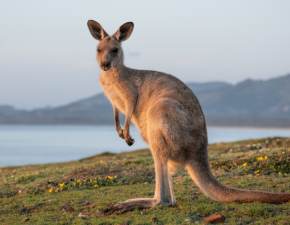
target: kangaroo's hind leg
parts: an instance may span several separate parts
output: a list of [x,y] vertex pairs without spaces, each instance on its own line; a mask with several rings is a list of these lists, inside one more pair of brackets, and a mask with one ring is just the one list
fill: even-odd
[[152,152],[153,158],[154,158],[155,170],[155,192],[154,199],[161,205],[165,205],[167,206],[171,205],[175,205],[175,199],[173,189],[173,185],[171,175],[169,174],[168,165],[168,161],[158,154],[158,152]]
[[103,210],[103,213],[107,215],[114,213],[122,213],[133,210],[139,208],[137,209],[151,208],[158,205],[162,205],[167,206],[175,204],[175,199],[173,195],[172,181],[168,170],[167,163],[167,159],[162,153],[163,149],[162,148],[166,147],[164,141],[163,143],[163,138],[158,138],[159,135],[154,135],[154,140],[150,139],[150,144],[152,155],[154,160],[155,172],[155,193],[153,198],[140,198],[130,199],[126,201],[118,203],[108,208]]

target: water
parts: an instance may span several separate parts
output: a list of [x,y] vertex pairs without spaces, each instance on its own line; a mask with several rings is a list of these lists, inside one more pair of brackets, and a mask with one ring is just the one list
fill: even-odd
[[[127,151],[147,147],[140,137],[136,129],[132,128],[131,131],[132,136],[135,140],[135,144],[131,147],[127,146],[125,142],[118,137],[113,126],[0,126],[0,166],[5,166],[31,164],[39,163],[58,162],[73,160],[89,156],[106,151],[115,152]],[[253,138],[257,138],[275,136],[281,136],[285,137],[290,136],[290,129],[269,129],[230,127],[208,127],[209,143],[232,141]]]

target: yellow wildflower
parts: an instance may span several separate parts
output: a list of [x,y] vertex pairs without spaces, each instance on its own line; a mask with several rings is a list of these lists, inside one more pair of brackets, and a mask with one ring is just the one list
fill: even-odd
[[53,189],[52,187],[48,189],[48,192],[51,193],[55,190]]
[[59,186],[62,190],[63,189],[65,185],[65,183],[60,183]]
[[242,164],[242,167],[245,167],[249,164],[246,162]]
[[113,180],[115,178],[112,176],[107,176],[106,178],[109,180]]
[[258,161],[264,161],[268,159],[268,157],[266,156],[260,156],[255,159]]

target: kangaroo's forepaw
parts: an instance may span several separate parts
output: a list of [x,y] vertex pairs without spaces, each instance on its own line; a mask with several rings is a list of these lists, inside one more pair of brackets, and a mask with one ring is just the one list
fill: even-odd
[[133,138],[129,137],[125,139],[126,143],[130,146],[134,144],[135,140]]
[[101,213],[104,215],[119,214],[120,214],[137,209],[142,209],[154,207],[156,205],[156,200],[154,199],[132,199],[124,202],[118,203],[110,206],[102,210],[101,209]]

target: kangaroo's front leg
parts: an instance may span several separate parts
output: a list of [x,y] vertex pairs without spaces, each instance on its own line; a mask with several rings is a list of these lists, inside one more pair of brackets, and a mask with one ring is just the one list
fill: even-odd
[[[122,130],[122,132],[118,132],[120,137],[124,137],[125,140],[128,145],[130,146],[134,144],[134,139],[131,137],[130,132],[130,125],[132,116],[136,108],[138,97],[138,93],[136,89],[132,86],[128,86],[128,87],[127,91],[123,92],[121,88],[120,89],[116,88],[116,90],[121,97],[124,103],[125,109],[125,120],[124,129],[120,129]],[[116,119],[116,115],[118,121],[118,117],[116,112],[115,117]]]
[[119,112],[117,108],[113,106],[114,116],[115,122],[115,126],[118,134],[120,138],[125,139],[126,142],[129,146],[133,144],[135,139],[131,138],[129,131],[130,121],[130,119],[126,119],[129,117],[127,115],[125,122],[125,127],[123,130],[121,127],[119,117]]
[[132,116],[136,106],[137,100],[137,96],[136,98],[131,100],[133,101],[127,104],[126,105],[126,109],[125,122],[123,131],[123,135],[126,142],[129,146],[133,145],[134,143],[134,139],[131,137],[130,132],[130,125]]
[[124,139],[125,138],[124,136],[123,129],[121,127],[119,117],[119,113],[118,109],[114,106],[113,105],[113,110],[115,123],[115,127],[118,134],[120,138]]

